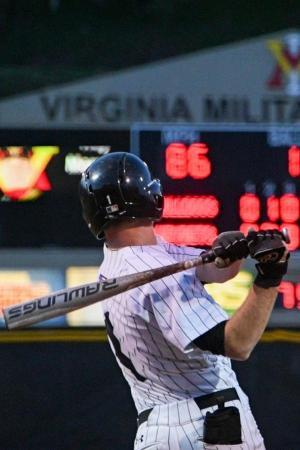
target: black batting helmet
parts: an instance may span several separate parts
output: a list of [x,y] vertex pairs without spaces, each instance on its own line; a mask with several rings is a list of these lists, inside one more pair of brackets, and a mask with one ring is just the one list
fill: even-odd
[[136,156],[125,152],[117,152],[105,155],[98,158],[83,172],[80,184],[79,194],[83,212],[83,216],[92,233],[99,239],[103,236],[103,230],[112,222],[126,218],[147,218],[153,221],[157,221],[162,217],[163,203],[163,198],[159,179],[152,179],[150,172],[146,163]]

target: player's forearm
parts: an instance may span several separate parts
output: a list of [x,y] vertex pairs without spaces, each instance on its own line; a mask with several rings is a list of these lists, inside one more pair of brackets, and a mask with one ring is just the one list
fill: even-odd
[[212,283],[214,282],[219,283],[223,283],[236,276],[240,269],[243,260],[238,260],[234,262],[229,266],[224,268],[220,268],[216,267],[215,263],[212,263],[201,266],[199,266],[196,270],[197,277],[203,282]]
[[277,295],[277,288],[273,288],[265,289],[254,285],[251,289],[246,299],[242,305],[228,321],[225,328],[225,351],[226,355],[233,359],[244,360],[248,358],[264,331],[266,327],[272,311]]

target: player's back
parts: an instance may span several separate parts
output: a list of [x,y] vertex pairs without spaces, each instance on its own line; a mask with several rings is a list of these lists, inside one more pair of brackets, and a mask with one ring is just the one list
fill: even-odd
[[[156,281],[123,293],[104,302],[103,306],[110,343],[125,377],[129,383],[138,411],[163,403],[198,396],[237,385],[236,378],[228,358],[202,351],[193,344],[193,340],[221,321],[226,320],[226,314],[220,307],[207,293],[192,269]],[[100,277],[107,278],[120,276],[170,264],[181,260],[198,256],[201,251],[193,248],[175,246],[159,240],[158,245],[126,247],[115,251],[104,247],[104,260],[100,268]]]

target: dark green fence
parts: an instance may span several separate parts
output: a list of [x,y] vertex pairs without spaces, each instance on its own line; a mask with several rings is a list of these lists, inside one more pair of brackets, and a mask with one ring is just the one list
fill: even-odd
[[[63,332],[53,331],[43,332],[9,333],[4,331],[0,336],[0,356],[1,360],[0,383],[1,388],[0,429],[0,448],[4,450],[132,450],[135,431],[135,410],[127,387],[101,330],[93,330],[77,331],[67,330]],[[300,450],[299,426],[300,408],[299,398],[300,390],[300,335],[296,331],[267,334],[247,362],[234,364],[238,373],[241,384],[251,399],[251,403],[259,426],[265,438],[267,450]]]

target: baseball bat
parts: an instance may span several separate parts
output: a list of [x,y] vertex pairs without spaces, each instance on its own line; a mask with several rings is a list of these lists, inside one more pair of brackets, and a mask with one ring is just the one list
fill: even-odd
[[[216,256],[213,250],[201,253],[203,254],[196,258],[176,263],[121,277],[109,279],[102,282],[94,282],[56,291],[46,296],[37,298],[8,307],[3,309],[3,315],[7,329],[15,329],[29,326],[39,322],[63,315],[84,307],[107,299],[121,293],[164,277],[205,264],[215,261]],[[290,242],[287,228],[281,231],[283,240],[288,243]]]
[[109,279],[102,282],[94,282],[56,291],[51,293],[47,296],[37,298],[18,304],[3,309],[3,315],[7,329],[15,329],[29,326],[45,320],[60,316],[73,311],[107,299],[121,293],[134,288],[178,272],[190,269],[194,267],[214,261],[215,257],[214,251],[209,250],[198,257],[193,259],[180,262],[121,277]]

